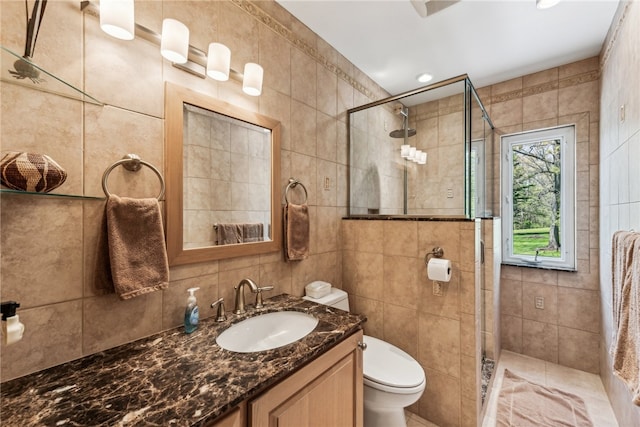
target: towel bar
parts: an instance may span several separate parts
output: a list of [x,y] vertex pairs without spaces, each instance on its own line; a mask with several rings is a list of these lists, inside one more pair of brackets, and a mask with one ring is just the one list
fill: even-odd
[[288,195],[290,189],[294,188],[298,185],[300,185],[303,190],[304,190],[305,198],[302,204],[304,204],[307,202],[308,196],[307,190],[305,186],[298,180],[294,178],[289,178],[289,183],[286,188],[285,191],[285,200],[287,204],[289,204]]
[[141,169],[142,165],[149,167],[157,176],[160,180],[161,188],[159,195],[157,196],[157,200],[161,200],[165,192],[165,182],[159,170],[151,164],[145,161],[141,160],[139,156],[135,154],[127,154],[122,159],[115,162],[109,167],[105,171],[102,178],[102,186],[104,193],[108,198],[112,194],[108,191],[107,182],[109,175],[114,168],[121,165],[130,171],[135,172]]

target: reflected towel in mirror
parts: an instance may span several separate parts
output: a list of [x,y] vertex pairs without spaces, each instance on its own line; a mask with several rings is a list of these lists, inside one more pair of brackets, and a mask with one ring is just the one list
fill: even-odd
[[222,245],[235,244],[242,243],[243,239],[243,231],[242,224],[232,223],[221,223],[214,226],[217,235],[216,242],[217,245]]
[[259,242],[264,240],[264,225],[261,223],[219,223],[214,225],[216,232],[216,245],[224,245],[244,243]]
[[264,240],[264,228],[262,223],[244,223],[243,226],[243,243],[258,242]]

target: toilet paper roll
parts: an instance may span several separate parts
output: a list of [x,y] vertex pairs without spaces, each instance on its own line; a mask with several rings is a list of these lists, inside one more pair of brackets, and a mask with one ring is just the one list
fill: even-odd
[[451,261],[447,259],[437,258],[433,258],[428,262],[427,269],[427,274],[429,279],[442,282],[449,282],[451,277]]

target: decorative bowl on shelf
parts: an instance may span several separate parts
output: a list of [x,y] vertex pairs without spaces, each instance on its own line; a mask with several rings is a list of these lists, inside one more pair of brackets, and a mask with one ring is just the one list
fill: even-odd
[[4,155],[0,161],[0,182],[7,187],[16,190],[45,193],[53,190],[63,184],[67,178],[67,174],[65,170],[49,156],[43,154],[20,152],[9,152]]

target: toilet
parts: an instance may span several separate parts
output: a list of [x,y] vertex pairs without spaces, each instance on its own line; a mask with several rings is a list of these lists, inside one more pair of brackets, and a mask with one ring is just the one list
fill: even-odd
[[[364,401],[364,427],[406,427],[404,408],[416,402],[424,392],[426,385],[426,379],[424,371],[417,361],[404,351],[380,339],[364,335],[366,349],[363,353]],[[331,288],[331,293],[321,298],[304,297],[304,299],[336,308],[349,311],[349,305],[347,293],[337,288]]]

